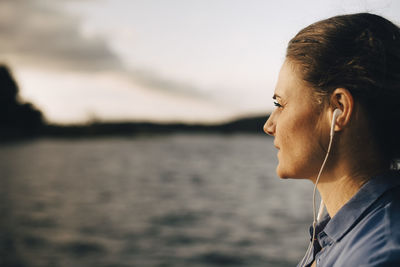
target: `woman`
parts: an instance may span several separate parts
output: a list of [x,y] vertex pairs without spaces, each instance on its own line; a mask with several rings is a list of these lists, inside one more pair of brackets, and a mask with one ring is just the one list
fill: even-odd
[[[264,131],[275,137],[274,144],[278,150],[278,159],[277,174],[282,178],[305,178],[311,180],[317,187],[328,214],[315,224],[311,235],[315,237],[305,256],[298,266],[400,266],[400,177],[397,171],[393,170],[393,161],[400,156],[400,100],[400,30],[396,25],[377,15],[362,13],[334,17],[313,24],[300,31],[289,43],[285,62],[281,69],[275,91],[274,97],[276,107],[264,126]],[[334,136],[330,137],[331,126]]]

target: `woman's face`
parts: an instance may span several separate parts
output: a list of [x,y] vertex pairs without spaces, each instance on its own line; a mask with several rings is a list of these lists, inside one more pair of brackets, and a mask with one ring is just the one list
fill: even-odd
[[292,64],[287,59],[281,68],[275,91],[274,98],[275,109],[267,121],[264,126],[264,131],[269,134],[275,137],[274,144],[278,151],[278,157],[279,163],[277,167],[277,173],[280,178],[303,178],[314,179],[323,161],[325,154],[322,143],[326,145],[329,140],[329,131],[323,131],[321,125],[322,112],[326,109],[319,106],[314,95],[312,93],[313,89],[307,86],[298,76],[294,70]]

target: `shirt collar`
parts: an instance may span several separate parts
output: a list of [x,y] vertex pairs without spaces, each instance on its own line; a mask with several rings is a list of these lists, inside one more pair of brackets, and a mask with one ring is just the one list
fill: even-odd
[[345,204],[327,224],[324,231],[329,237],[336,241],[342,238],[350,229],[367,209],[369,207],[386,191],[400,184],[400,176],[398,172],[391,172],[376,176],[371,179],[361,187],[359,191]]

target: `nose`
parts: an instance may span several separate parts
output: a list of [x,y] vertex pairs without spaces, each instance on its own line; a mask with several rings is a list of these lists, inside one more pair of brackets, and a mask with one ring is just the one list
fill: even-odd
[[275,132],[275,124],[273,122],[273,114],[271,114],[265,123],[263,129],[265,133],[269,135],[274,136]]

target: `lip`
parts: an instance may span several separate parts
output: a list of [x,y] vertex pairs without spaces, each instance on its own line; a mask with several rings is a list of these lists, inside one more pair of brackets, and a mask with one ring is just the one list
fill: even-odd
[[279,150],[280,149],[279,146],[274,143],[275,148],[277,148]]

